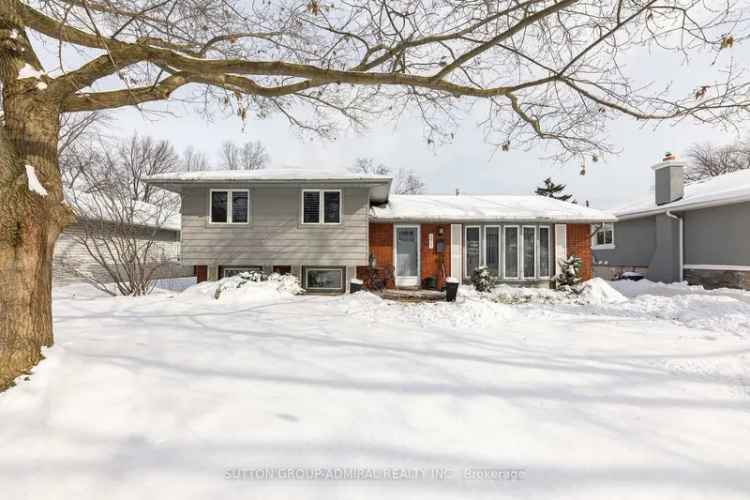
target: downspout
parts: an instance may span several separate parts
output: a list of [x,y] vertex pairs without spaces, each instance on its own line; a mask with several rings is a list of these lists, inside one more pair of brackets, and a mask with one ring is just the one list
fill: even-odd
[[678,231],[679,247],[678,251],[679,257],[678,256],[679,264],[679,280],[680,282],[684,281],[684,219],[672,213],[670,209],[665,212],[667,216],[678,221]]

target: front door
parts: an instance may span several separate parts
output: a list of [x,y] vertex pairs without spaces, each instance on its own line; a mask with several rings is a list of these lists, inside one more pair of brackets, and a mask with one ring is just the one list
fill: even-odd
[[399,225],[394,228],[395,264],[395,279],[397,287],[402,287],[419,286],[419,240],[420,235],[419,226],[405,226]]

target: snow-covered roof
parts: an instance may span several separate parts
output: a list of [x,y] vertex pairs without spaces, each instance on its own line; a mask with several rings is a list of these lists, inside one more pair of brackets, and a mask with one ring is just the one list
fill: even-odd
[[611,213],[575,204],[537,195],[392,195],[387,204],[371,207],[370,213],[372,220],[389,221],[420,221],[424,220],[452,222],[529,221],[584,223],[610,222],[617,220]]
[[181,192],[183,185],[196,184],[253,182],[257,184],[264,183],[294,182],[299,183],[316,183],[331,182],[341,184],[364,184],[370,186],[370,196],[373,201],[382,202],[388,199],[392,177],[386,176],[355,172],[341,169],[325,169],[286,167],[251,170],[211,170],[187,172],[177,172],[160,174],[143,179],[148,183],[173,192]]
[[233,181],[325,181],[335,180],[376,182],[389,182],[392,178],[388,176],[377,175],[333,169],[324,170],[309,168],[301,168],[286,167],[279,168],[248,170],[211,170],[187,172],[176,172],[159,174],[145,178],[149,182],[154,183],[158,181],[206,181],[210,182]]
[[669,210],[679,211],[696,209],[742,202],[750,201],[750,170],[742,170],[685,185],[683,198],[672,203],[657,205],[653,193],[648,197],[613,210],[619,219],[636,218],[665,212]]
[[[64,194],[66,202],[71,206],[78,217],[94,220],[103,220],[107,222],[117,222],[115,219],[124,212],[112,203],[120,203],[116,201],[106,201],[99,195],[77,191],[65,190]],[[181,215],[177,213],[166,213],[158,207],[152,204],[140,201],[133,201],[132,223],[136,226],[152,227],[166,230],[181,231]]]

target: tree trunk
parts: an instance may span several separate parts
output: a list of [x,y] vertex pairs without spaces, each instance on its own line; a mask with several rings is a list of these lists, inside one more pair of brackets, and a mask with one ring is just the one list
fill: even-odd
[[[54,244],[64,226],[72,220],[72,212],[64,202],[58,166],[57,145],[59,126],[59,108],[49,101],[33,79],[25,79],[3,87],[4,125],[0,134],[0,252],[0,391],[13,384],[14,378],[26,372],[42,359],[41,347],[53,345],[51,305],[51,285]],[[32,170],[46,191],[46,195],[33,191],[27,169]]]

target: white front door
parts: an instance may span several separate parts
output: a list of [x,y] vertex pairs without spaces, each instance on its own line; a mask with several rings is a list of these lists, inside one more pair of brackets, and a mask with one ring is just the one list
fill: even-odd
[[396,225],[394,228],[394,255],[395,281],[397,287],[402,287],[419,286],[420,260],[419,252],[420,232],[419,226],[412,225],[408,226],[404,225]]

